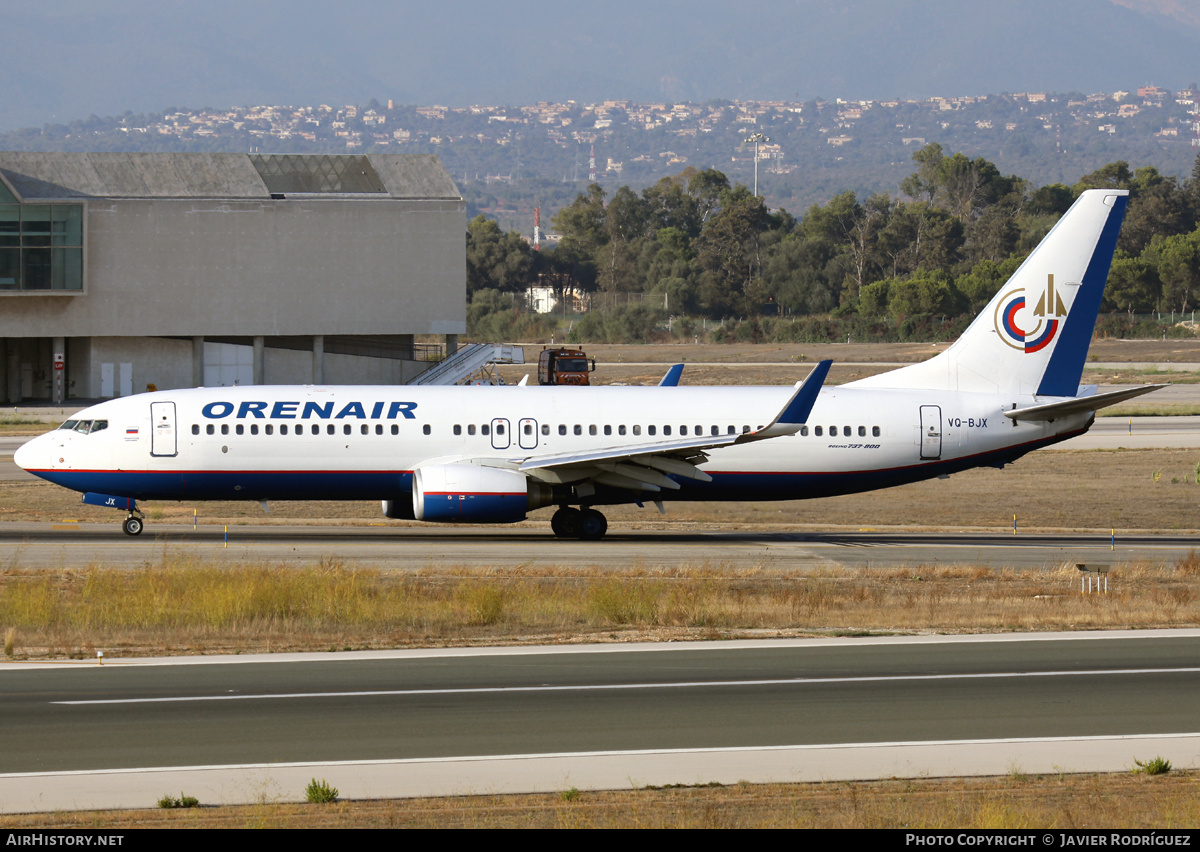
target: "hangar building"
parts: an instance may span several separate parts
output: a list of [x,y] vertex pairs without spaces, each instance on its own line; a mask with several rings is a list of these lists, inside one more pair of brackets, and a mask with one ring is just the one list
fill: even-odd
[[[339,155],[68,153],[7,153],[0,153],[0,402],[107,398],[147,390],[236,384],[399,384],[416,377],[465,331],[465,205],[451,178],[434,155]],[[414,342],[417,335],[441,335],[431,347]]]

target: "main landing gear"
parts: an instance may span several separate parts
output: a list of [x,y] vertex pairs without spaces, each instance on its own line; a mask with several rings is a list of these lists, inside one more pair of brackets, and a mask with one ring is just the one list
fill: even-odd
[[607,520],[603,514],[592,508],[577,509],[567,506],[563,506],[553,514],[551,521],[552,530],[557,537],[568,538],[578,538],[582,540],[597,540],[603,537],[607,530]]

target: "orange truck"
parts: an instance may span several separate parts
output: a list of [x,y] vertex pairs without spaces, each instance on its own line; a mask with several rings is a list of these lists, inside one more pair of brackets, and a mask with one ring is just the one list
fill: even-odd
[[539,385],[574,385],[585,386],[590,384],[589,373],[596,370],[594,359],[589,359],[582,350],[561,347],[543,349],[539,356],[538,377]]

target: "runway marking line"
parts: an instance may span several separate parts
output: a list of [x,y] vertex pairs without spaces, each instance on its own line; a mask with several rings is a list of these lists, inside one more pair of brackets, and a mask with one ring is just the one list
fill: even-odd
[[398,690],[250,694],[114,699],[86,699],[48,702],[57,705],[69,706],[259,700],[362,697],[386,697],[557,692],[703,688],[708,687],[745,687],[791,685],[799,686],[831,684],[997,679],[1155,674],[1200,674],[1200,667],[1182,668],[1121,669],[1072,671],[978,673],[954,674],[770,679],[735,681],[689,681],[670,683],[592,684],[553,686],[437,688]]
[[834,749],[908,748],[1035,744],[1052,744],[1200,738],[1200,731],[1162,734],[1096,735],[1067,737],[1045,737],[846,743],[625,750],[539,753],[356,760],[174,766],[132,767],[106,769],[0,773],[0,779],[15,779],[45,777],[71,777],[144,773],[296,768],[441,764],[524,760],[702,754],[726,754]]

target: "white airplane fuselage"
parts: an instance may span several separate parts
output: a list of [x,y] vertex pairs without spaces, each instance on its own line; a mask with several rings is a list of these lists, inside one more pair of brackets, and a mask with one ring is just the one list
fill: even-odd
[[[467,463],[515,469],[526,456],[622,447],[678,437],[751,432],[769,422],[789,395],[791,388],[509,387],[277,387],[263,386],[165,391],[101,403],[79,412],[74,422],[107,421],[107,428],[87,434],[73,429],[58,429],[21,447],[18,464],[51,481],[78,491],[118,494],[140,500],[288,499],[408,499],[413,471],[420,466]],[[776,500],[829,496],[912,482],[973,467],[1002,464],[1033,450],[1086,431],[1091,413],[1032,423],[1008,420],[1001,411],[1033,403],[1033,398],[954,392],[823,388],[802,431],[759,442],[708,450],[709,460],[699,466],[713,481],[673,477],[680,487],[642,496],[666,500]],[[602,488],[592,503],[630,502],[629,494],[605,494]]]

